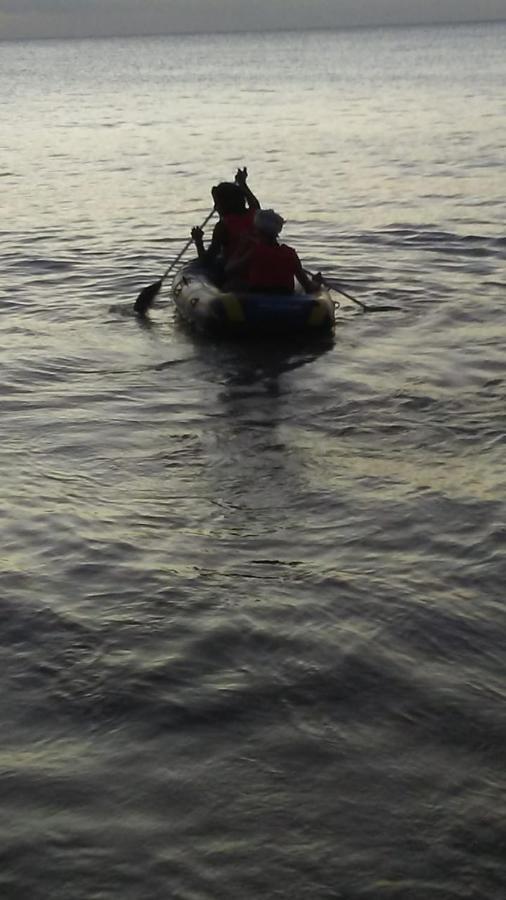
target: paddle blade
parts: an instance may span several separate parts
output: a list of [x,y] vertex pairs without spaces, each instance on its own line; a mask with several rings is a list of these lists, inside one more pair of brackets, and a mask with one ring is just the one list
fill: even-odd
[[145,315],[152,305],[162,286],[162,281],[161,279],[156,282],[144,288],[139,294],[134,305],[134,312],[141,316]]

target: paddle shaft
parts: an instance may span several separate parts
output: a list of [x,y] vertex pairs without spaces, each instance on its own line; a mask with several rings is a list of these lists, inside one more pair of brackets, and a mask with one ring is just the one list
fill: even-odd
[[[327,279],[322,279],[323,283],[336,292],[342,295],[360,307],[364,313],[367,312],[377,312],[398,311],[400,307],[386,305],[376,306],[369,306],[348,293],[334,283],[326,280]],[[308,276],[313,278],[317,277],[307,270],[304,270]]]
[[[175,266],[185,254],[193,242],[193,238],[190,238],[176,258],[172,261],[162,276],[160,280],[162,282],[165,280]],[[200,227],[202,229],[211,219],[215,212],[215,208],[214,207],[207,216]]]
[[355,303],[365,312],[368,308],[366,305],[341,289],[337,287],[332,283],[326,279],[322,278],[321,273],[315,275],[308,270],[304,269],[304,271],[310,278],[315,279],[321,278],[323,284],[340,294],[344,296],[348,299]]
[[[163,282],[191,245],[193,238],[190,238],[176,258],[170,264],[160,279],[152,284],[142,289],[137,298],[134,304],[134,311],[137,316],[144,317],[152,306],[156,297],[162,286]],[[214,207],[202,223],[201,229],[205,226],[215,212]]]
[[345,297],[359,306],[365,313],[369,308],[368,306],[342,289],[337,287],[329,282],[329,286],[335,291]]

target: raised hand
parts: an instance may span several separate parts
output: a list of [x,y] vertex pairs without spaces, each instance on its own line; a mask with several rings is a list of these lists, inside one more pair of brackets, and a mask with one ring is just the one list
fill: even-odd
[[202,228],[198,226],[196,226],[191,229],[191,237],[196,244],[202,243],[204,235],[204,232]]
[[247,168],[245,167],[243,168],[238,168],[235,177],[235,181],[237,185],[241,187],[245,187],[248,175]]

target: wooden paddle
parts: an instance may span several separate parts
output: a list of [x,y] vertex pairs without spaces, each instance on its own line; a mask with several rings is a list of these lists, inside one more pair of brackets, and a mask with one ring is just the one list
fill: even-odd
[[[159,280],[149,285],[142,289],[137,298],[134,305],[134,312],[141,317],[145,316],[152,305],[161,288],[164,281],[192,244],[193,238],[190,238],[176,258],[171,263]],[[214,214],[215,210],[214,208],[207,216],[200,227],[203,229]]]

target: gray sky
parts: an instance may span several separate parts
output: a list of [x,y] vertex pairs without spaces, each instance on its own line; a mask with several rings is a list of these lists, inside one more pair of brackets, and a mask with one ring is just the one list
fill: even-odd
[[345,27],[359,25],[454,22],[506,19],[506,0],[397,0],[0,0],[0,38],[148,34],[194,31],[222,31],[317,27]]

